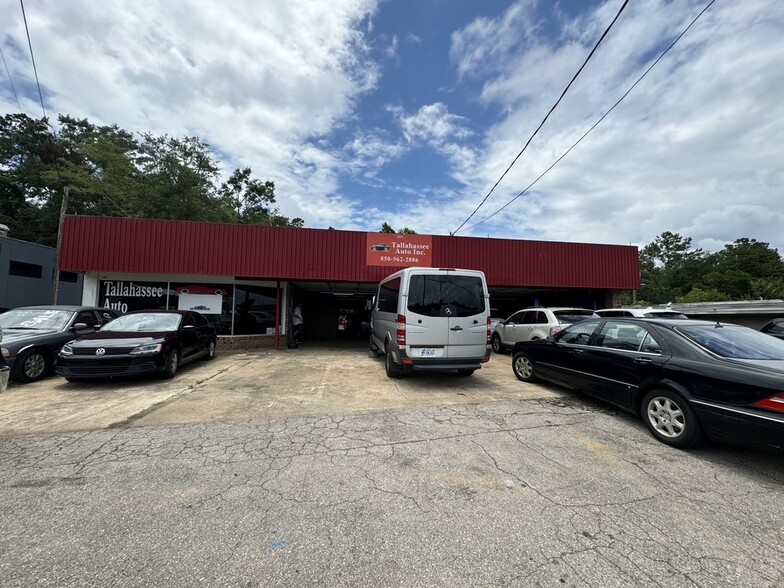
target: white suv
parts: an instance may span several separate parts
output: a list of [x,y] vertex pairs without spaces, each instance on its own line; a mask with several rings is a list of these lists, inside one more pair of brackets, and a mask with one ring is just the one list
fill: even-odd
[[598,316],[592,310],[580,308],[551,308],[535,307],[518,311],[505,320],[499,321],[494,330],[491,341],[493,350],[498,353],[513,347],[517,342],[541,339],[556,333],[566,326],[585,319]]
[[661,308],[657,309],[650,307],[646,308],[623,308],[603,309],[595,311],[597,315],[604,317],[626,317],[649,318],[684,319],[688,318],[684,313],[667,308]]

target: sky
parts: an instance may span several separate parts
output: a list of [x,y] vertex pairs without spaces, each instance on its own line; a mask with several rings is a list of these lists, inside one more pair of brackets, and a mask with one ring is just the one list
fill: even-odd
[[[476,214],[466,221],[528,141],[622,6],[623,0],[482,0],[236,0],[232,2],[135,0],[26,0],[25,8],[46,111],[53,122],[60,113],[141,133],[198,136],[211,146],[225,173],[249,165],[257,178],[274,181],[281,214],[304,218],[306,227],[378,232],[384,222],[424,234],[616,244],[645,246],[666,230],[692,238],[693,246],[713,252],[743,236],[765,242],[784,254],[784,4],[779,0],[717,0],[650,72],[591,133],[527,192],[517,196],[581,138],[623,95],[710,0],[632,0],[540,131]],[[7,68],[0,62],[0,112],[19,112],[10,77],[23,112],[38,119],[42,114],[19,1],[0,0],[0,45]]]

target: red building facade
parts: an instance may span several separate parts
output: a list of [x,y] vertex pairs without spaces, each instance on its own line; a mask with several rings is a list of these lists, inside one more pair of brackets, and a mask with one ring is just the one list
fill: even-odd
[[[222,302],[232,327],[221,326],[224,335],[238,335],[236,315],[242,303],[258,318],[267,317],[247,334],[267,337],[273,300],[277,309],[277,322],[285,333],[286,313],[294,297],[306,298],[317,308],[324,306],[324,316],[311,314],[311,323],[323,323],[323,335],[330,331],[336,306],[358,307],[373,295],[374,285],[392,272],[412,264],[483,270],[493,298],[515,304],[562,305],[573,299],[575,305],[611,306],[623,290],[637,290],[640,286],[638,248],[626,246],[443,236],[411,236],[329,230],[284,228],[140,219],[69,216],[65,221],[61,253],[61,270],[85,273],[84,303],[120,305],[121,298],[109,292],[150,292],[152,288],[165,288],[167,299],[124,300],[125,310],[151,303],[171,308],[183,301],[172,299],[197,290],[226,293]],[[336,304],[327,303],[330,295],[341,300]],[[129,283],[148,290],[128,289]]]

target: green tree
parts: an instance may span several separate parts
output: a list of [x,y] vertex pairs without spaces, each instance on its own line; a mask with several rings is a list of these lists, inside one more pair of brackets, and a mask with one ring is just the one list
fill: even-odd
[[699,283],[702,277],[709,269],[705,252],[700,249],[692,250],[692,240],[679,234],[666,231],[656,238],[654,242],[644,247],[640,253],[641,279],[643,285],[640,296],[655,303],[671,302],[687,293]]
[[210,147],[197,137],[176,138],[148,133],[137,136],[115,125],[99,126],[82,119],[62,115],[58,118],[59,130],[52,130],[45,120],[34,120],[23,114],[10,114],[0,118],[0,222],[11,226],[13,237],[50,246],[55,244],[61,203],[65,187],[70,189],[68,212],[78,214],[239,223],[276,226],[304,226],[303,219],[284,217],[275,206],[274,183],[253,178],[249,168],[235,171],[227,181],[219,184],[219,167]]
[[400,234],[411,235],[416,235],[417,233],[413,230],[406,227],[395,231],[390,224],[384,222],[380,231],[380,233]]

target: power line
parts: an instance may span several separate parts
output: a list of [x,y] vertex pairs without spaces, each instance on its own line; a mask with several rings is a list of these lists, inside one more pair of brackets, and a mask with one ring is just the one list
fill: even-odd
[[561,101],[571,86],[583,70],[626,7],[630,0],[625,0],[623,4],[613,20],[601,36],[583,63],[544,118],[521,150],[509,165],[475,209],[461,224],[452,234],[459,232],[462,227],[473,217],[487,200],[496,188],[511,169],[529,145],[538,132]]
[[505,209],[517,199],[523,195],[563,159],[615,109],[642,80],[674,46],[706,11],[713,5],[716,0],[711,0],[678,36],[657,58],[623,95],[566,151],[551,165],[522,191],[515,196],[503,206],[477,223],[464,230],[470,230],[490,219]]
[[23,0],[20,0],[21,7],[25,26],[28,43],[35,75],[36,82],[37,86],[44,119],[48,118],[47,117],[38,76],[37,69],[33,52],[29,31],[28,25],[25,12]]
[[0,56],[2,59],[8,78],[9,82],[17,104],[19,108],[19,112],[22,113],[22,108],[16,91],[14,86],[6,60],[2,51],[2,47],[0,47]]

